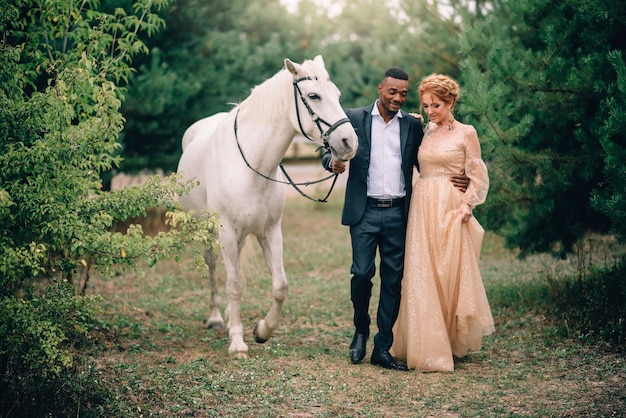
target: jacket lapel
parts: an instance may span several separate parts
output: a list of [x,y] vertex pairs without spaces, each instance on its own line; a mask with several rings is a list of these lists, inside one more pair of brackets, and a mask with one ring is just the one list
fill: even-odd
[[367,143],[363,144],[368,151],[367,155],[369,156],[369,151],[371,151],[371,140],[372,118],[371,113],[373,109],[373,105],[372,107],[366,108],[363,113],[363,123],[362,130],[364,135],[363,136],[366,142]]

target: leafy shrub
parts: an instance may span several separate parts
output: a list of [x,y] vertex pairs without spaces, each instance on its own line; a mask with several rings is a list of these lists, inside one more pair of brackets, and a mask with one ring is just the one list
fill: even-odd
[[576,277],[568,278],[564,280],[550,280],[550,286],[552,297],[553,312],[565,331],[569,336],[581,338],[591,343],[608,342],[618,346],[623,346],[626,341],[626,279],[626,259],[621,259],[612,266],[594,271],[588,275],[580,274]]
[[[87,380],[77,378],[87,370],[80,366],[81,360],[77,360],[73,353],[88,340],[88,334],[93,324],[99,298],[75,296],[72,287],[68,282],[51,285],[41,296],[30,294],[21,298],[4,296],[0,301],[0,354],[0,388],[0,410],[10,411],[11,415],[26,416],[41,416],[52,412],[56,414],[76,405],[74,398],[82,385],[89,384]],[[85,398],[94,400],[90,395]]]
[[[98,298],[82,296],[92,268],[111,275],[114,268],[137,268],[137,260],[144,259],[151,265],[161,260],[175,257],[190,243],[199,268],[207,268],[202,258],[203,246],[211,247],[215,244],[216,218],[208,213],[198,217],[181,211],[175,196],[188,192],[192,184],[182,184],[176,175],[163,179],[153,179],[143,186],[110,193],[102,192],[101,175],[119,164],[119,136],[124,120],[120,113],[123,91],[119,88],[132,70],[131,57],[147,50],[138,35],[143,32],[152,33],[164,25],[152,10],[166,4],[167,0],[137,0],[130,12],[120,8],[109,14],[98,11],[99,1],[74,2],[69,0],[43,1],[25,0],[16,2],[0,1],[0,182],[0,411],[9,411],[6,415],[68,415],[68,411],[84,410],[103,393],[92,388],[97,385],[86,371],[89,363],[78,349],[86,342],[98,305]],[[151,237],[144,234],[140,225],[131,225],[124,234],[111,229],[116,222],[144,214],[148,207],[165,206],[170,229]]]

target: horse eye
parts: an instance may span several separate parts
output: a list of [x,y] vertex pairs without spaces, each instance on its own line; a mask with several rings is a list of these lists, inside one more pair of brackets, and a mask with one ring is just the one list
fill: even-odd
[[314,100],[320,100],[321,98],[318,94],[314,93],[311,93],[308,95],[309,99]]

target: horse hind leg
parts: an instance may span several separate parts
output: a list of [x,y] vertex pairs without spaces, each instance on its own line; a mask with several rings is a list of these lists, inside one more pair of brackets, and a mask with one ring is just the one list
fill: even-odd
[[254,335],[256,343],[264,343],[272,336],[274,331],[278,326],[282,306],[287,297],[288,291],[288,284],[283,262],[283,244],[280,223],[271,229],[266,238],[257,238],[262,248],[265,260],[270,270],[272,278],[272,296],[273,298],[271,307],[264,319],[260,320],[254,330]]
[[210,310],[210,314],[207,323],[207,328],[212,329],[224,329],[224,321],[221,314],[221,299],[218,292],[217,283],[217,275],[216,271],[217,261],[217,253],[213,250],[206,250],[204,256],[206,262],[209,268],[209,275],[211,291]]

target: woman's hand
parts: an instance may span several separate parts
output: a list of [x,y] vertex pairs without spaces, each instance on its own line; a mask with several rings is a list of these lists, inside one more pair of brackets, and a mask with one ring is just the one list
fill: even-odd
[[459,206],[459,207],[457,211],[457,217],[461,218],[463,222],[467,222],[471,219],[472,215],[472,212],[469,204],[464,202]]

